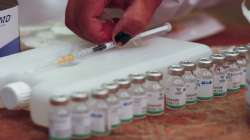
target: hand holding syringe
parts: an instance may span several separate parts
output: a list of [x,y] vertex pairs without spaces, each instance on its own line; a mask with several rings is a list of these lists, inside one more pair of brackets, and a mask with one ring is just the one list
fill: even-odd
[[[61,57],[57,60],[57,64],[60,65],[66,65],[76,61],[77,59],[81,59],[83,57],[95,52],[105,51],[113,48],[117,45],[112,41],[113,42],[110,42],[96,46],[96,47],[84,49],[77,52],[74,52],[67,55]],[[172,29],[172,27],[170,23],[168,23],[163,26],[159,27],[153,29],[142,33],[134,37],[129,43],[130,44],[132,44],[136,46],[139,44],[144,40],[151,38],[155,37],[153,36],[158,36],[164,33],[170,32]]]

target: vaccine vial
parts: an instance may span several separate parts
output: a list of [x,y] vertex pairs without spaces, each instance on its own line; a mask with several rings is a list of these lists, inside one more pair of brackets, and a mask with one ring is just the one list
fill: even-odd
[[225,63],[228,74],[227,77],[227,92],[230,93],[238,93],[240,91],[241,77],[241,73],[239,64],[237,63],[239,55],[236,51],[226,51],[225,53],[226,59],[226,63]]
[[214,84],[213,85],[213,91],[214,97],[222,97],[226,95],[227,91],[227,82],[226,75],[227,77],[227,72],[225,68],[225,56],[222,54],[213,54],[211,57],[212,61],[213,59],[213,64],[212,68]]
[[131,85],[131,81],[128,79],[119,79],[114,81],[119,85],[118,96],[120,100],[120,108],[121,106],[119,114],[121,122],[123,123],[127,123],[132,121],[133,119],[133,98],[130,92],[129,93],[129,89]]
[[[246,99],[246,107],[248,116],[249,124],[250,122],[250,62],[248,58],[247,65],[247,92],[245,96],[247,97],[245,97]],[[249,59],[250,57],[250,44],[249,44],[245,46],[248,50],[248,55],[247,55]]]
[[52,140],[70,140],[72,135],[71,129],[72,131],[71,116],[71,112],[69,107],[69,103],[70,101],[68,97],[59,95],[60,96],[55,96],[51,97],[50,101],[49,118],[49,139]]
[[184,73],[183,77],[185,84],[186,103],[187,105],[189,104],[193,104],[197,103],[197,79],[195,75],[196,68],[196,64],[195,64],[191,61],[183,61],[180,63],[184,68]]
[[247,59],[248,49],[245,47],[239,47],[234,50],[236,51],[239,53],[239,57],[237,63],[239,64],[241,73],[241,82],[240,87],[242,88],[246,88],[247,84],[246,81],[247,65]]
[[208,58],[203,58],[199,60],[198,65],[197,77],[198,83],[198,89],[197,87],[198,95],[198,100],[202,101],[211,100],[213,97],[213,75],[211,70],[212,66],[212,60]]
[[109,107],[109,122],[111,123],[112,129],[114,129],[119,127],[121,122],[120,121],[119,113],[120,107],[120,101],[117,95],[118,91],[119,85],[113,82],[112,83],[108,83],[103,85],[103,87],[109,91],[109,94],[107,100]]
[[131,74],[129,76],[132,82],[132,83],[130,90],[131,94],[132,92],[133,100],[133,114],[134,118],[142,119],[145,118],[147,107],[147,95],[143,86],[143,85],[145,82],[145,76],[142,74]]
[[167,108],[172,109],[179,109],[185,106],[186,102],[185,85],[184,79],[183,78],[184,72],[184,68],[180,65],[171,65],[168,69],[168,71],[169,77],[167,81],[166,98],[166,104]]
[[108,109],[109,107],[107,102],[106,101],[106,100],[108,96],[108,90],[104,89],[97,89],[92,92],[92,99],[93,97],[92,104],[93,104],[91,114],[91,121],[92,131],[92,135],[97,136],[105,136],[110,134],[111,127],[110,124],[112,124],[108,122]]
[[72,138],[75,139],[85,139],[90,137],[91,133],[91,123],[90,112],[89,108],[87,104],[88,100],[88,94],[86,93],[80,92],[76,92],[78,93],[74,93],[71,98],[71,105],[72,123]]
[[163,74],[161,72],[157,71],[150,71],[146,73],[146,78],[147,80],[145,84],[144,85],[146,91],[147,97],[147,115],[152,116],[158,116],[163,114],[165,109],[164,103],[165,105],[164,98],[164,89],[160,82],[163,78]]

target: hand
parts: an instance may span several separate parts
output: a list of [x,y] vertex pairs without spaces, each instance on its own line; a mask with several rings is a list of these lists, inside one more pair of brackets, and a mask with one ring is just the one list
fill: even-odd
[[[162,0],[69,0],[66,11],[66,26],[79,36],[88,40],[94,43],[101,43],[111,41],[112,39],[117,43],[122,45],[126,43],[134,36],[139,33],[143,31],[149,23],[155,11],[160,4]],[[124,10],[123,16],[116,23],[112,20],[103,20],[99,18],[103,13],[104,9],[108,7],[109,8],[119,8]]]

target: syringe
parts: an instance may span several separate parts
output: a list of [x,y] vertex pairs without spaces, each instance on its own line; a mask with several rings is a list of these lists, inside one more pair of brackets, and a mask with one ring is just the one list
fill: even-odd
[[[88,55],[92,53],[103,51],[105,51],[113,48],[116,46],[117,46],[115,42],[111,41],[97,46],[92,48],[88,48],[81,50],[77,52],[73,52],[67,55],[63,56],[58,59],[57,64],[62,65],[69,64],[75,61],[76,60]],[[172,27],[170,23],[168,23],[163,26],[152,29],[144,32],[140,34],[139,34],[133,38],[128,42],[128,44],[132,44],[136,46],[145,39],[153,38],[154,36],[158,36],[164,33],[170,32],[172,29]]]

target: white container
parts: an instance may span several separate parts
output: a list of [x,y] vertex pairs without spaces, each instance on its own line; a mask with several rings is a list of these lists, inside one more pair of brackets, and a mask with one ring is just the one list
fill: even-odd
[[[158,38],[150,40],[144,47],[125,48],[118,50],[114,49],[101,54],[97,54],[93,55],[84,61],[80,64],[85,66],[85,69],[80,69],[76,66],[68,69],[67,75],[62,75],[60,78],[63,80],[69,80],[70,82],[72,76],[77,76],[81,77],[81,81],[76,81],[71,83],[57,82],[55,83],[47,81],[39,84],[34,88],[32,94],[30,107],[32,119],[37,125],[44,126],[46,127],[48,124],[48,101],[51,96],[55,94],[70,94],[74,92],[83,91],[91,91],[91,89],[95,89],[100,87],[104,83],[110,82],[114,80],[114,79],[125,78],[132,73],[143,73],[150,70],[162,70],[166,75],[166,69],[169,65],[173,64],[178,63],[183,60],[190,60],[194,61],[202,57],[210,56],[212,53],[209,47],[200,44],[184,42],[177,40],[168,39],[164,38]],[[74,71],[78,71],[78,74],[75,74],[74,75]],[[80,70],[81,74],[79,74]]]
[[[0,67],[1,65],[0,74],[1,72],[0,79],[0,90],[2,90],[2,88],[8,84],[16,82],[24,81],[30,83],[28,84],[33,86],[34,85],[39,81],[35,81],[31,80],[37,72],[42,73],[44,72],[56,70],[57,68],[52,67],[50,69],[50,65],[56,64],[56,59],[57,61],[58,57],[69,53],[73,50],[82,48],[81,47],[81,46],[85,47],[88,46],[80,43],[77,43],[80,45],[72,45],[72,43],[63,42],[57,41],[53,41],[48,44],[48,46],[43,47],[27,51],[9,56],[0,59]],[[35,75],[39,77],[41,75]]]

